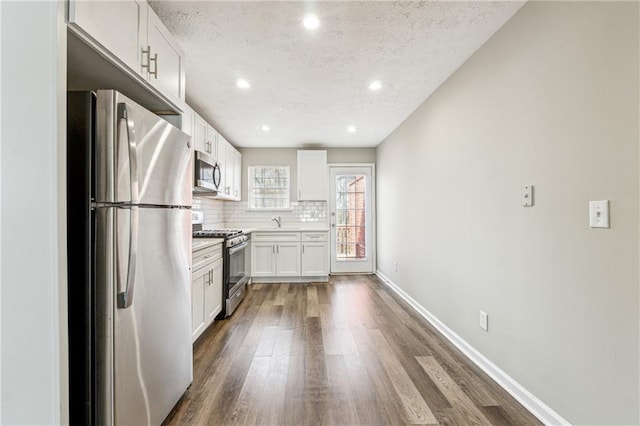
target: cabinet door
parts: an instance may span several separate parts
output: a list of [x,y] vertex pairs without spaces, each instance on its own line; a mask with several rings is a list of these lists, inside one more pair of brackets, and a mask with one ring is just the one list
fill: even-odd
[[69,4],[69,23],[92,38],[137,74],[143,75],[142,68],[142,50],[147,44],[147,22],[148,4],[143,0],[101,1],[71,0]]
[[276,276],[276,261],[275,244],[268,242],[252,242],[251,251],[251,261],[252,265],[251,270],[251,276],[260,277]]
[[240,201],[241,199],[241,193],[242,185],[241,187],[242,173],[242,156],[239,151],[236,150],[234,154],[235,154],[234,168],[234,186],[233,184],[234,190],[233,195],[235,200]]
[[218,138],[219,134],[214,128],[207,124],[206,133],[206,147],[205,152],[212,156],[214,161],[219,161],[218,152]]
[[209,276],[209,268],[204,268],[194,273],[192,280],[192,341],[195,341],[205,329],[205,313],[204,309],[205,293],[205,287],[208,286]]
[[225,188],[225,193],[231,197],[234,197],[234,185],[235,163],[235,155],[236,149],[229,143],[227,143],[226,148],[226,158],[227,166],[225,174],[226,183]]
[[277,265],[276,276],[300,276],[301,272],[300,261],[300,242],[294,243],[277,243]]
[[323,150],[299,150],[297,153],[297,171],[298,193],[298,200],[327,200],[328,193],[327,186],[328,179],[327,156],[327,152]]
[[192,109],[188,107],[185,107],[181,118],[181,130],[188,135],[192,136],[192,141],[193,143],[194,129],[194,113]]
[[218,163],[221,169],[221,183],[220,187],[222,191],[222,195],[230,196],[231,192],[231,186],[233,182],[233,156],[231,151],[233,148],[223,136],[219,134],[218,139]]
[[[150,54],[151,59],[147,73],[149,82],[164,93],[168,93],[173,96],[182,100],[185,100],[185,82],[184,55],[181,49],[165,26],[151,8],[148,13],[148,34],[147,43],[151,49]],[[157,59],[153,59],[157,53]]]
[[208,126],[206,122],[198,115],[194,113],[194,144],[195,150],[203,152],[207,152],[207,134]]
[[303,242],[302,245],[301,265],[302,271],[301,276],[321,276],[328,275],[329,271],[328,264],[328,246],[326,242]]
[[205,326],[207,326],[213,322],[222,309],[222,297],[223,293],[222,286],[222,259],[219,259],[208,268],[210,274],[210,278],[207,286],[205,289],[205,300],[204,304],[205,318]]

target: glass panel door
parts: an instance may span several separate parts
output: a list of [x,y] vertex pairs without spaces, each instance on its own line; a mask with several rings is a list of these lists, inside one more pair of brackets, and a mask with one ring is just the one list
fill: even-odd
[[371,228],[371,171],[371,167],[331,167],[331,178],[332,196],[331,203],[331,233],[332,273],[349,272],[372,272],[373,267],[372,256],[370,252]]

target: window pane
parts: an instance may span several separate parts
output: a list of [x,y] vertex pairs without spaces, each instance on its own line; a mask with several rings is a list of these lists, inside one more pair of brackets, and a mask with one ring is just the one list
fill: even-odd
[[250,209],[259,209],[290,208],[290,191],[289,166],[249,166],[249,199],[248,204]]
[[339,260],[357,260],[366,258],[366,197],[365,193],[366,175],[338,175],[336,179],[336,252]]

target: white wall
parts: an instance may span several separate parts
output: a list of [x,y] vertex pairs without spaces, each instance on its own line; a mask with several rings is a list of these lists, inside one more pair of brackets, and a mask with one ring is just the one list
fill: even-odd
[[[440,320],[563,417],[575,424],[639,424],[639,124],[639,11],[637,2],[529,2],[377,149],[378,268]],[[611,199],[611,229],[588,228],[588,200]],[[523,208],[520,204],[521,185],[535,184],[535,207]],[[489,313],[489,333],[480,330],[477,317],[481,309]],[[393,260],[399,261],[399,272],[393,272]]]
[[64,12],[64,2],[0,2],[1,82],[1,128],[2,154],[0,158],[0,194],[1,198],[0,227],[1,361],[1,424],[55,424],[67,420],[66,394],[65,327],[66,279],[64,249],[64,191],[59,187],[64,184],[65,92],[66,68]]
[[[286,165],[290,166],[291,181],[291,201],[297,201],[297,149],[293,148],[240,148],[239,150],[242,154],[242,200],[247,202],[247,189],[248,167],[254,165]],[[327,148],[327,157],[329,163],[375,163],[375,148]]]

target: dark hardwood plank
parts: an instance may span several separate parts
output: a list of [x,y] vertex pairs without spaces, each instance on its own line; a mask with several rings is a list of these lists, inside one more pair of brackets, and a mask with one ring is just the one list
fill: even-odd
[[418,356],[417,359],[422,367],[448,400],[454,409],[454,413],[459,415],[461,420],[466,424],[475,425],[491,425],[490,421],[486,418],[480,410],[453,380],[449,376],[432,356]]
[[420,394],[415,385],[389,346],[386,340],[380,330],[372,330],[371,333],[381,359],[383,367],[387,373],[404,409],[405,417],[406,422],[412,424],[437,424],[438,422],[435,416]]
[[230,318],[214,323],[201,337],[194,347],[194,382],[164,422],[168,425],[249,424],[274,425],[363,424],[370,425],[438,423],[447,425],[478,424],[514,425],[536,425],[540,423],[503,390],[467,359],[416,312],[373,276],[332,276],[329,283],[285,284],[256,284],[248,287],[246,298]]

